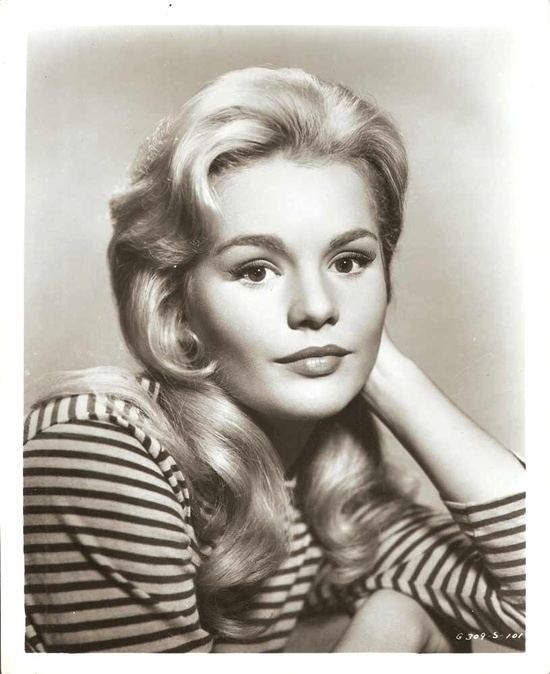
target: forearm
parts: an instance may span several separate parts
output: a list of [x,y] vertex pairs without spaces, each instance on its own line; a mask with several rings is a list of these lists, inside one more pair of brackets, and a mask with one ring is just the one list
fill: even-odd
[[365,600],[338,641],[332,652],[452,652],[452,645],[423,607],[410,597],[393,590],[383,589],[376,591]]
[[445,499],[452,501],[467,502],[485,501],[521,491],[523,487],[524,471],[517,458],[482,430],[444,396],[421,370],[390,343],[384,346],[385,351],[368,381],[364,394],[374,412],[388,427],[424,469]]

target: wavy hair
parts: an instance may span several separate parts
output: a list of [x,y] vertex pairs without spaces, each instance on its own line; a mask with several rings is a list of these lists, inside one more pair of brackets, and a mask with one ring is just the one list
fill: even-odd
[[[210,361],[185,320],[192,307],[183,299],[194,263],[210,248],[220,212],[213,182],[221,175],[275,154],[310,164],[338,162],[353,166],[364,179],[381,236],[388,298],[390,294],[390,261],[401,230],[407,177],[406,151],[394,124],[374,103],[364,100],[342,85],[326,82],[297,69],[251,68],[230,72],[207,84],[175,115],[163,121],[139,151],[128,187],[113,197],[110,203],[114,231],[108,253],[112,285],[118,308],[121,328],[129,349],[152,377],[162,383],[158,404],[147,399],[144,390],[129,377],[98,369],[64,382],[57,391],[91,390],[131,401],[143,411],[149,428],[170,451],[190,483],[194,523],[200,539],[213,548],[197,572],[197,590],[201,620],[212,633],[234,639],[253,634],[255,628],[246,621],[246,604],[261,584],[289,554],[288,523],[290,500],[281,464],[269,440],[216,380],[216,362]],[[374,561],[380,532],[401,513],[406,500],[389,481],[364,401],[357,397],[337,417],[322,421],[308,444],[308,460],[298,468],[296,497],[331,563],[334,584],[349,583],[367,572]]]

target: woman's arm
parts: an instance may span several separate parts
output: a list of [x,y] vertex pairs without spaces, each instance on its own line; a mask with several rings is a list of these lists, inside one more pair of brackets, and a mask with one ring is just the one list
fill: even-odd
[[411,361],[402,355],[384,333],[377,362],[364,390],[364,395],[374,412],[380,417],[429,475],[444,499],[453,518],[421,508],[417,515],[413,511],[383,533],[377,562],[365,577],[348,590],[352,597],[384,587],[406,593],[457,623],[457,639],[461,631],[488,638],[513,648],[522,648],[524,606],[524,472],[520,460],[481,430],[451,403]]
[[[33,430],[24,450],[25,504],[25,592],[29,650],[76,653],[95,651],[154,652],[211,651],[213,637],[200,625],[195,592],[195,571],[198,557],[187,518],[185,484],[175,478],[175,470],[166,457],[161,464],[154,460],[142,442],[124,427],[116,425],[114,414],[102,413],[92,396],[81,396],[75,407],[81,410],[81,419],[70,418],[71,399],[56,400],[31,415],[29,427]],[[43,421],[52,417],[56,423],[49,424]]]
[[333,652],[381,652],[449,653],[453,651],[452,645],[424,608],[410,597],[393,590],[385,589],[374,592],[360,607],[336,645]]
[[449,638],[421,604],[410,597],[394,590],[385,589],[376,591],[359,601],[355,614],[351,617],[343,611],[312,616],[299,620],[285,647],[285,652],[292,653],[335,652],[454,652],[457,646],[464,645]]
[[444,396],[422,371],[399,351],[384,332],[376,364],[366,384],[363,393],[371,408],[400,441],[427,473],[445,500],[468,503],[482,502],[522,491],[524,487],[524,471],[517,458],[482,430]]

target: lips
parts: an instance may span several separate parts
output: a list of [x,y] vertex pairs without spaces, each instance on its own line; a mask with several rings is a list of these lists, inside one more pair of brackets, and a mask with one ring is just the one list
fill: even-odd
[[316,358],[321,358],[330,356],[342,357],[352,352],[335,345],[330,344],[322,347],[309,347],[279,359],[276,359],[275,362],[280,363],[290,363],[307,359]]

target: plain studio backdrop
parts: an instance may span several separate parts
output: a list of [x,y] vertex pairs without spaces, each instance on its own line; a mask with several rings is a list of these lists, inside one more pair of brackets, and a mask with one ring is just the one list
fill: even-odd
[[[391,114],[404,136],[410,160],[410,184],[404,229],[393,265],[394,296],[389,313],[389,331],[400,348],[415,360],[454,402],[507,447],[523,453],[523,333],[519,225],[513,218],[514,122],[510,114],[514,45],[512,35],[494,30],[460,29],[293,27],[102,27],[43,31],[31,35],[28,48],[26,222],[26,352],[25,373],[29,404],[34,385],[46,372],[108,364],[135,367],[122,342],[109,285],[105,254],[111,231],[107,203],[113,189],[123,186],[138,146],[162,117],[176,110],[207,81],[228,70],[256,65],[295,66],[329,80],[342,82],[360,94],[370,96]],[[387,436],[388,451],[412,471],[415,465]],[[424,483],[420,497],[436,503],[435,491]]]

